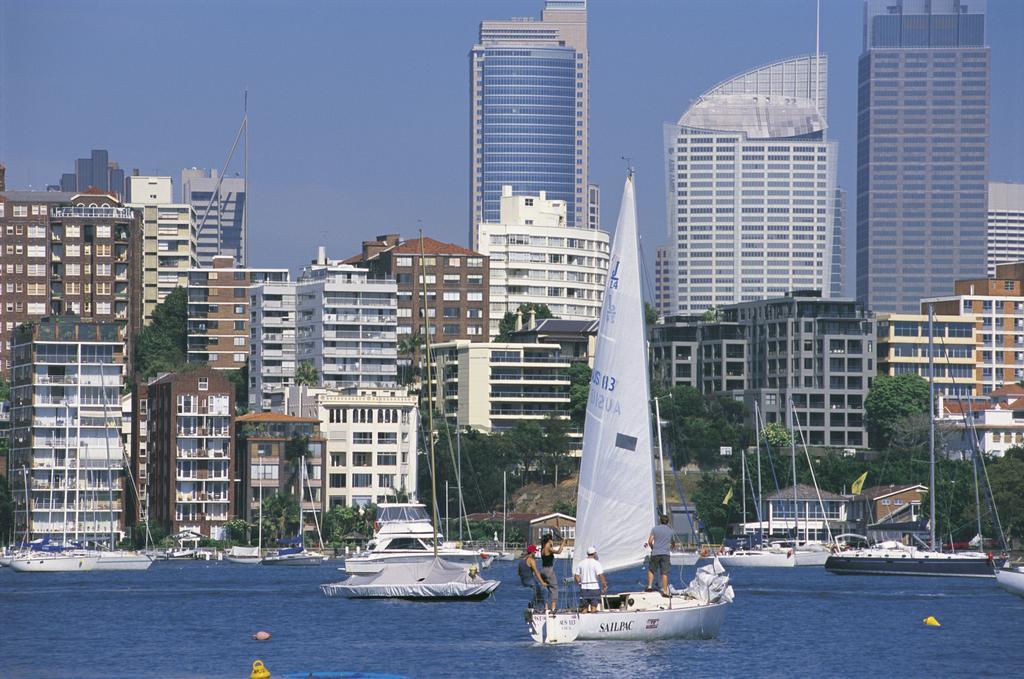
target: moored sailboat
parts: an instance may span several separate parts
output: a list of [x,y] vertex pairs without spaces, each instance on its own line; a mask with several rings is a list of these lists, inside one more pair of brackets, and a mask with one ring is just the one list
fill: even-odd
[[[586,416],[577,501],[576,545],[596,545],[605,573],[636,567],[644,562],[646,540],[655,520],[655,489],[650,408],[650,390],[640,278],[633,175],[631,171],[625,184],[606,283]],[[563,643],[577,639],[627,639],[710,638],[716,636],[733,593],[721,566],[717,563],[698,570],[700,585],[668,596],[652,592],[629,592],[602,595],[597,612],[585,613],[563,610],[553,613],[527,612],[528,632],[539,643]],[[586,549],[576,549],[573,564],[586,560]]]

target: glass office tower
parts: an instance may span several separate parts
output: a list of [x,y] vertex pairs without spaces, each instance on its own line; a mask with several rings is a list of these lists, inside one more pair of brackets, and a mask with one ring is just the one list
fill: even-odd
[[984,0],[867,0],[865,6],[864,51],[859,60],[857,219],[857,297],[877,312],[920,312],[920,299],[950,294],[955,279],[983,278],[986,271],[986,229],[989,104],[989,50],[984,43]]
[[835,204],[837,144],[826,137],[827,57],[808,56],[779,61],[736,76],[705,93],[675,123],[665,125],[668,242],[666,262],[662,266],[664,306],[669,314],[695,314],[737,303],[782,296],[793,290],[816,290],[828,297],[832,290],[833,243],[837,236]]
[[471,51],[471,184],[470,233],[478,223],[499,221],[502,185],[511,185],[515,194],[537,195],[543,190],[549,199],[566,201],[568,225],[588,227],[588,56],[586,44],[586,0],[547,0],[540,21],[531,18],[481,22],[479,42]]

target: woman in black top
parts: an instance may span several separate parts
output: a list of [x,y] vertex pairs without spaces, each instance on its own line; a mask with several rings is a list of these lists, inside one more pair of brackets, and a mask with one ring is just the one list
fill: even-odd
[[550,610],[555,611],[557,607],[557,578],[554,566],[555,554],[560,554],[563,548],[559,545],[556,549],[554,545],[551,534],[546,534],[542,537],[541,546],[541,567],[540,571],[548,590]]

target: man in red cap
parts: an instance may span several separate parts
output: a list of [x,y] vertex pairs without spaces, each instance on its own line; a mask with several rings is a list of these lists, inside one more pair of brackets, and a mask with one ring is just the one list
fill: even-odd
[[545,608],[544,587],[544,582],[537,567],[535,556],[537,552],[537,547],[533,543],[527,546],[524,556],[518,564],[518,573],[523,586],[534,588],[534,595],[529,607],[534,609],[538,607]]

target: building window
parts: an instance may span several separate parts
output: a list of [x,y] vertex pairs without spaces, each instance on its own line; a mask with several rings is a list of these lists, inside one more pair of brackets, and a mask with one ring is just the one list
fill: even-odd
[[209,386],[208,385],[208,378],[198,378],[198,391],[208,391]]
[[378,487],[385,488],[394,488],[395,474],[378,474]]
[[333,473],[329,475],[329,488],[346,488],[346,474],[340,473]]
[[356,488],[363,488],[372,487],[373,475],[371,474],[352,474],[352,486]]

